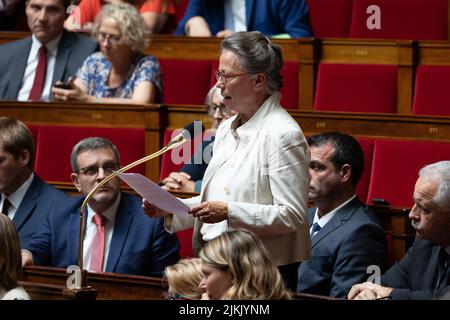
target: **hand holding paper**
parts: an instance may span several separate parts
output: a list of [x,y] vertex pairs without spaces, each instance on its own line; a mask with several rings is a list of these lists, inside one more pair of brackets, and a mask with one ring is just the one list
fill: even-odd
[[150,204],[169,213],[180,215],[187,215],[190,208],[177,198],[168,192],[164,190],[159,186],[147,178],[139,174],[133,173],[118,173],[119,178],[121,179],[137,192],[140,196],[147,200]]

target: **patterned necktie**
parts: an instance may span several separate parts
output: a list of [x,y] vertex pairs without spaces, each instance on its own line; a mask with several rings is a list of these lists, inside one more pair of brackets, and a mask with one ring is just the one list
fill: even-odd
[[10,201],[6,198],[4,198],[3,203],[2,209],[2,213],[8,216],[8,211],[9,209],[12,205]]
[[104,222],[105,218],[101,215],[96,213],[93,218],[94,222],[96,225],[96,231],[91,248],[91,255],[90,266],[89,270],[96,272],[102,272],[103,262],[104,257],[105,239],[105,235]]
[[321,229],[320,225],[316,222],[315,222],[312,227],[311,233],[311,237],[312,237]]
[[28,100],[35,101],[39,101],[41,97],[45,82],[46,73],[47,67],[47,51],[45,46],[42,46],[39,50],[38,64],[36,69],[35,76],[32,88],[30,92]]

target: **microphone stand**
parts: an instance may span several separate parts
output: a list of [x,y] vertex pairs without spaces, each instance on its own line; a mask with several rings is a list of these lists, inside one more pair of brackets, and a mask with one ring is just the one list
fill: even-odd
[[[73,297],[78,296],[77,292],[84,291],[93,291],[93,289],[87,285],[86,272],[83,268],[83,253],[84,231],[85,217],[84,212],[89,201],[95,192],[112,179],[117,176],[118,173],[122,173],[138,165],[150,160],[163,154],[166,152],[175,148],[187,141],[186,137],[181,133],[175,137],[164,147],[160,150],[136,161],[114,172],[108,176],[92,189],[86,197],[81,206],[80,213],[79,238],[78,246],[78,266],[80,273],[81,281],[73,288],[67,288],[63,290],[72,291],[76,292],[68,295]],[[94,300],[96,293],[95,291]]]

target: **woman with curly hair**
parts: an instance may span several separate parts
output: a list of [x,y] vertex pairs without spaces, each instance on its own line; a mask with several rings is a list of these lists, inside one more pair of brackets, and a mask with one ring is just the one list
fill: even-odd
[[122,4],[112,4],[104,6],[97,17],[93,30],[93,34],[97,40],[100,47],[100,51],[89,56],[78,71],[76,78],[69,81],[70,88],[60,88],[61,83],[56,83],[52,90],[55,100],[75,100],[90,103],[102,102],[109,103],[143,103],[160,102],[162,97],[162,86],[161,69],[158,61],[155,57],[144,55],[143,51],[148,45],[147,31],[142,17],[134,6],[122,2]]

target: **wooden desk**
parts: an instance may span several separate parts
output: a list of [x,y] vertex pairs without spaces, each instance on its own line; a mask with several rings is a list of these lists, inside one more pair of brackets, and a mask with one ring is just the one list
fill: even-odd
[[[97,290],[98,294],[96,299],[101,300],[117,299],[124,300],[154,300],[163,299],[162,293],[167,291],[168,286],[165,280],[158,278],[108,273],[94,273],[88,272],[87,277],[88,285]],[[66,286],[66,282],[69,276],[65,269],[34,266],[28,266],[24,268],[24,279],[21,283],[32,296],[37,299],[63,299],[62,291]]]

